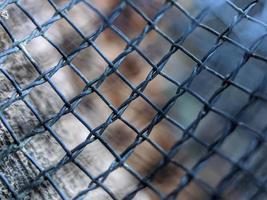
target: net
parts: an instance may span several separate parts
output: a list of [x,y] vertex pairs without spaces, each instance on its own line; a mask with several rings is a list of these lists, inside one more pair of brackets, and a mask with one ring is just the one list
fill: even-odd
[[187,0],[40,0],[1,0],[0,5],[0,142],[0,199],[174,199],[191,200],[214,199],[266,199],[266,138],[267,94],[266,75],[267,51],[266,53],[267,3],[259,0]]

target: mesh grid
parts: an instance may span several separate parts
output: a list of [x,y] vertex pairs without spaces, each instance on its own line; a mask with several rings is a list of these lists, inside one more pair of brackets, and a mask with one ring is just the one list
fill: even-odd
[[8,16],[1,17],[0,116],[0,199],[266,199],[265,153],[267,149],[265,140],[267,108],[266,101],[266,57],[265,52],[266,24],[264,20],[266,4],[262,1],[234,0],[213,2],[209,1],[174,1],[131,0],[115,1],[63,0],[7,0],[1,1],[0,10],[7,11]]

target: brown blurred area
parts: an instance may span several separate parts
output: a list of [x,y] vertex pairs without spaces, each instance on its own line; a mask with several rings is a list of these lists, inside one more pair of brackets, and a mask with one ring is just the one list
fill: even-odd
[[[127,165],[142,177],[146,176],[165,158],[148,140],[157,145],[163,152],[167,152],[181,136],[181,131],[174,127],[164,120],[154,127],[150,134],[142,138],[122,121],[118,119],[107,128],[102,137],[117,153],[121,153],[137,140],[144,139],[134,150],[132,154],[126,161]],[[117,74],[124,76],[130,84],[135,87],[145,80],[152,68],[137,51],[127,55],[116,72],[106,78],[98,90],[110,104],[117,108],[130,96],[132,89]],[[69,54],[83,41],[81,37],[65,19],[59,19],[44,34],[62,50],[65,55]],[[94,80],[104,72],[108,65],[103,59],[91,46],[78,53],[72,62],[88,81]],[[82,101],[76,110],[93,128],[103,123],[111,112],[100,97],[96,94],[91,94]],[[70,150],[83,141],[88,136],[88,131],[76,120],[70,115],[61,118],[54,128],[57,133]],[[136,130],[140,131],[146,127],[157,113],[153,107],[141,97],[137,97],[128,107],[122,117],[132,125]],[[112,24],[124,35],[130,40],[138,36],[148,23],[128,4]],[[78,159],[86,167],[97,174],[107,169],[113,159],[101,143],[94,142],[87,147]],[[58,62],[61,56],[44,38],[40,37],[28,43],[26,47],[32,56],[45,71]],[[86,177],[77,170],[72,164],[65,166],[55,175],[55,179],[70,198],[89,183]],[[68,12],[68,16],[86,37],[93,32],[102,21],[100,17],[90,10],[82,1]],[[69,100],[83,90],[85,84],[69,66],[65,66],[56,73],[51,79]],[[95,42],[96,46],[111,63],[126,47],[126,42],[108,26],[98,37]],[[153,186],[166,195],[174,189],[179,184],[180,178],[184,173],[182,170],[170,163],[157,172],[155,178],[151,180]],[[139,49],[155,64],[162,58],[170,46],[168,42],[160,37],[155,31],[151,31],[140,44]],[[154,78],[143,93],[152,101],[154,105],[161,109],[173,93],[174,86],[170,84],[163,78]],[[125,171],[116,170],[107,183],[118,198],[122,198],[132,188],[137,186],[138,181]],[[8,21],[9,25],[17,39],[25,37],[34,27],[27,17],[22,14],[18,14],[17,6],[10,6],[10,12],[12,19]],[[33,152],[39,162],[48,167],[56,163],[62,154],[58,147],[56,142],[46,138],[43,142],[50,143],[50,151],[46,147],[38,152]],[[23,4],[37,18],[39,23],[43,23],[54,13],[48,3],[44,4],[40,1],[33,2],[24,0]],[[51,109],[47,110],[47,105],[41,109],[42,105],[49,102],[44,101],[37,104],[45,119],[59,111],[54,105],[62,105],[54,92],[48,92],[48,86],[41,89],[36,94],[32,93],[31,97],[33,101],[45,91],[52,100],[50,104]],[[181,35],[185,24],[179,22],[175,24],[181,18],[174,8],[168,15],[175,15],[176,21],[164,21],[159,25],[171,33],[170,29],[175,25],[175,34]],[[143,12],[152,18],[164,2],[160,1],[137,1]],[[104,16],[109,16],[120,1],[94,1],[93,5],[102,12]],[[149,188],[138,193],[136,199],[158,199]],[[201,195],[192,196],[191,186],[187,186],[187,192],[180,198],[185,199],[202,199]],[[12,17],[13,13],[24,16],[21,21],[28,21],[27,26],[17,27],[18,18]],[[108,197],[100,192],[94,192],[89,194],[88,198],[92,197],[96,199],[104,199]],[[69,1],[54,1],[59,8]],[[31,145],[41,145],[43,140],[32,140]],[[117,181],[122,182],[121,186],[114,186]],[[98,162],[94,159],[104,159]],[[122,190],[123,185],[126,188]]]
[[[203,111],[204,105],[192,93],[186,92],[177,99],[172,107],[163,119],[147,132],[143,133],[158,113],[176,93],[179,85],[189,78],[197,63],[182,51],[178,50],[172,55],[160,73],[147,82],[162,59],[171,48],[172,44],[154,29],[146,33],[134,50],[123,58],[118,66],[117,57],[124,53],[129,44],[124,39],[130,42],[139,37],[149,24],[129,3],[117,0],[93,0],[89,1],[80,1],[57,20],[41,35],[24,43],[23,47],[41,68],[42,73],[46,73],[71,54],[84,42],[84,37],[92,36],[105,21],[85,3],[88,2],[101,12],[105,19],[110,19],[111,14],[122,5],[122,9],[114,21],[109,25],[93,40],[92,44],[78,51],[69,63],[58,69],[49,80],[53,83],[64,98],[60,97],[47,81],[37,86],[26,97],[40,113],[42,120],[46,120],[58,113],[66,101],[70,101],[82,93],[89,84],[97,80],[112,67],[117,67],[99,83],[93,83],[87,90],[93,89],[92,93],[83,97],[73,112],[61,117],[50,127],[70,152],[86,141],[92,139],[74,159],[95,177],[108,170],[116,159],[114,155],[123,156],[130,152],[124,164],[142,179],[148,182],[151,186],[143,185],[143,189],[137,192],[134,199],[150,200],[168,198],[170,194],[183,185],[175,199],[184,200],[204,200],[212,197],[211,188],[216,190],[225,176],[231,171],[232,163],[207,148],[225,136],[218,149],[235,161],[240,159],[254,139],[248,131],[238,127],[233,130],[231,136],[225,134],[232,125],[226,118],[210,110],[192,132],[186,130]],[[39,162],[43,169],[53,168],[66,153],[49,131],[36,135],[25,145],[25,149]],[[73,198],[94,182],[71,161],[51,175],[67,198]],[[191,21],[178,9],[172,5],[156,24],[156,28],[174,42],[186,32],[191,25]],[[103,184],[120,200],[140,186],[140,181],[122,166],[109,173]],[[3,64],[6,69],[15,79],[22,88],[27,86],[39,76],[22,52],[17,51],[16,60],[12,60],[13,53]],[[26,111],[26,106],[21,102],[12,106],[6,110],[7,119],[21,138],[32,131],[38,124],[32,113]],[[230,43],[226,43],[206,62],[211,68],[221,74],[228,74],[243,55],[243,50],[236,50]],[[198,26],[181,44],[198,59],[202,59],[214,45],[217,38]],[[232,116],[236,117],[249,100],[248,95],[232,86],[224,90],[214,106]],[[14,3],[7,7],[10,17],[5,22],[16,40],[22,40],[36,28],[31,21]],[[202,70],[187,87],[205,100],[208,101],[217,89],[223,84],[221,80],[206,70]],[[54,14],[56,10],[45,0],[20,0],[21,4],[34,18],[40,24],[47,22]],[[134,5],[151,20],[167,3],[162,0],[131,0]],[[237,179],[235,185],[221,194],[221,199],[241,199],[245,189],[252,190],[247,184],[242,173]],[[46,180],[27,196],[33,199],[60,199]],[[126,101],[125,111],[102,132],[96,138],[91,132],[104,124],[112,113],[112,108],[122,110]],[[1,73],[0,76],[0,100],[9,97],[14,89]],[[84,195],[84,199],[112,199],[100,186]],[[180,0],[179,4],[194,16],[200,11],[199,1]],[[260,107],[264,109],[257,116],[265,116],[265,103],[258,102],[247,109],[240,119],[249,121],[249,116]],[[203,22],[220,30],[227,26],[227,20],[220,20],[215,16]],[[251,87],[258,87],[259,82],[249,82],[245,72],[233,80]],[[133,95],[134,89],[144,82],[148,83],[140,95],[128,104],[129,98]],[[18,188],[26,182],[31,182],[35,177],[25,176],[17,183],[11,172],[11,179]],[[70,0],[52,0],[59,11]],[[249,161],[252,168],[262,164],[258,157]],[[13,42],[1,40],[0,44],[5,44],[0,48],[2,52]],[[255,117],[254,123],[262,129],[264,121]],[[257,63],[259,74],[265,70],[262,63]],[[8,161],[0,168],[10,172]],[[1,147],[12,143],[10,137],[6,143],[0,140]],[[199,168],[199,162],[208,155],[210,156]],[[180,128],[169,121],[166,116],[179,124]],[[78,114],[88,126],[87,127],[77,118]],[[0,132],[7,134],[0,123]],[[115,152],[111,152],[103,143],[107,144]],[[251,62],[247,67],[255,66],[255,62]],[[243,183],[245,187],[238,187],[239,183]],[[74,29],[78,28],[82,35]],[[168,80],[163,74],[174,81]],[[166,156],[172,151],[171,157]],[[232,37],[238,37],[235,32]],[[266,151],[262,146],[261,151]],[[158,195],[152,188],[158,191]],[[74,27],[69,22],[73,23]]]

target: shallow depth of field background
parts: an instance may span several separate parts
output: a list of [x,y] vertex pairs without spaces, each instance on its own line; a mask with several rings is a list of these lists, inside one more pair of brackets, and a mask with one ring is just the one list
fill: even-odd
[[[133,41],[140,36],[150,20],[156,19],[154,28],[144,35],[136,50],[128,54],[120,63],[118,69],[98,84],[94,84],[96,91],[83,97],[73,112],[81,117],[90,128],[86,127],[72,112],[59,118],[51,127],[69,151],[76,148],[90,135],[90,131],[102,125],[112,113],[110,106],[118,109],[125,103],[135,88],[143,84],[151,75],[151,71],[164,60],[164,65],[161,72],[148,82],[141,95],[130,103],[119,119],[113,121],[100,136],[114,151],[117,155],[125,155],[128,148],[141,138],[145,140],[133,148],[124,163],[141,178],[148,176],[153,172],[153,176],[146,180],[158,193],[154,191],[148,186],[144,187],[137,192],[135,199],[160,199],[159,193],[165,198],[182,185],[176,199],[183,200],[199,200],[212,198],[216,190],[223,199],[248,199],[258,192],[259,187],[247,173],[252,173],[255,180],[265,183],[267,165],[263,157],[266,151],[266,141],[259,141],[256,133],[260,133],[265,139],[267,110],[266,99],[266,61],[259,59],[255,56],[242,63],[246,53],[244,49],[251,47],[259,37],[265,36],[266,28],[266,5],[264,0],[254,4],[247,0],[230,0],[234,7],[224,1],[198,0],[176,0],[161,17],[157,18],[157,14],[169,3],[162,0],[129,0],[114,21],[102,31],[94,41],[95,49],[91,46],[81,49],[70,61],[72,66],[68,65],[58,68],[50,79],[68,102],[80,95],[86,86],[85,80],[89,83],[99,79],[109,66],[108,62],[114,62],[127,46],[126,40]],[[66,19],[61,18],[55,21],[47,30],[43,30],[44,34],[22,44],[23,48],[28,52],[44,73],[59,65],[64,55],[71,55],[84,40],[74,29]],[[118,6],[122,2],[115,0],[85,0],[78,3],[64,13],[86,37],[93,34]],[[56,165],[67,154],[49,132],[33,136],[24,147],[45,170]],[[108,170],[116,158],[96,137],[80,153],[76,159],[94,178]],[[62,192],[69,198],[74,198],[87,188],[92,180],[73,163],[71,161],[57,170],[52,176]],[[44,120],[58,113],[65,103],[46,81],[31,91],[25,98],[33,104]],[[108,175],[103,183],[119,199],[125,197],[138,187],[140,180],[127,171],[124,167],[118,167]],[[37,28],[30,18],[24,14],[16,4],[11,4],[6,7],[10,19],[2,19],[17,41],[23,40]],[[15,56],[23,63],[29,62],[22,52],[18,51],[9,55],[2,62],[3,67],[11,74],[21,87],[25,88],[40,76],[31,65],[14,64],[11,58]],[[20,5],[40,24],[45,24],[56,12],[46,0],[20,0]],[[149,134],[138,137],[138,133],[147,128],[159,110],[163,109],[176,94],[179,89],[183,90],[163,119],[155,125]],[[11,127],[20,131],[21,137],[32,130],[38,125],[27,123],[32,114],[20,113],[24,118],[10,118]],[[99,187],[84,194],[85,199],[107,199],[111,198],[104,190]],[[261,21],[263,26],[244,18],[232,26],[239,14],[237,8],[248,10],[247,15]],[[264,37],[259,45],[253,50],[255,54],[266,57],[266,41]],[[227,37],[232,41],[225,40],[212,54],[211,51],[217,44],[219,35],[230,27]],[[182,46],[165,61],[164,58],[179,38],[184,38],[178,44]],[[69,0],[52,0],[59,10],[68,4]],[[15,89],[4,90],[0,96],[0,101],[5,101]],[[194,25],[193,20],[215,31],[213,33],[200,26],[196,26],[191,32],[187,31]],[[13,104],[3,113],[10,117],[16,109],[16,104]],[[24,79],[20,80],[16,77],[17,69],[22,71]],[[195,74],[200,62],[205,62],[205,67]],[[101,16],[88,6],[87,2],[101,12]],[[10,40],[1,52],[13,46]],[[246,156],[260,143],[259,147],[246,159]],[[158,170],[154,171],[164,160],[165,164]],[[60,53],[47,39],[61,49]],[[267,196],[263,192],[258,198],[263,199]],[[0,72],[0,82],[6,76]],[[223,182],[226,176],[230,176],[229,182]],[[53,198],[59,199],[55,191]],[[33,191],[30,195],[37,195]],[[230,77],[230,83],[226,81]]]

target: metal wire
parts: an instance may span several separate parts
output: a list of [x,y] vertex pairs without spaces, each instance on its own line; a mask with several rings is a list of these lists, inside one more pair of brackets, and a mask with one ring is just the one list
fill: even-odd
[[[58,1],[47,0],[54,13],[52,17],[40,24],[34,15],[27,10],[25,1],[13,0],[2,1],[0,8],[3,12],[12,5],[22,12],[35,28],[24,37],[18,39],[7,24],[12,15],[2,17],[0,24],[11,42],[9,47],[1,50],[0,56],[1,62],[0,72],[12,88],[10,95],[2,97],[0,103],[1,134],[9,136],[11,142],[0,143],[0,181],[2,185],[1,199],[22,199],[33,198],[33,191],[50,186],[56,192],[43,198],[82,199],[99,189],[105,193],[105,198],[122,199],[145,198],[137,195],[146,190],[149,199],[266,199],[266,183],[264,149],[266,142],[265,136],[266,130],[265,114],[266,95],[265,91],[266,79],[266,55],[258,52],[263,51],[267,24],[251,14],[255,9],[264,7],[261,1],[223,1],[224,6],[236,14],[229,16],[230,22],[225,24],[221,31],[211,24],[206,23],[207,16],[215,13],[210,3],[197,9],[197,14],[183,7],[183,1],[168,0],[159,4],[150,0],[142,2],[130,0],[118,1],[107,16],[94,2],[86,0],[70,0],[59,6]],[[56,146],[65,152],[52,166],[46,167],[35,157],[37,153],[30,152],[27,146],[35,138],[45,134],[54,139]],[[113,160],[105,170],[96,175],[78,159],[85,149],[98,142],[112,155]],[[27,49],[27,45],[39,37],[42,38],[59,53],[60,57],[56,65],[44,70]],[[88,131],[87,137],[70,149],[55,128],[58,122],[70,115]],[[84,99],[96,94],[100,102],[105,105],[110,112],[107,117],[96,126],[92,126],[78,110]],[[82,41],[68,52],[46,34],[62,18]],[[94,50],[99,58],[105,63],[104,69],[96,78],[89,80],[86,73],[75,64],[75,60],[81,52],[89,48]],[[93,32],[87,35],[69,15],[72,9],[81,3],[101,20]],[[8,70],[6,59],[15,57],[15,53],[21,53],[35,72],[35,79],[29,78],[24,85]],[[36,88],[46,85],[63,102],[59,109],[51,115],[40,114],[42,103],[48,111],[50,105],[41,102],[45,96],[39,95],[40,104],[33,103],[30,96]],[[112,142],[105,137],[106,132],[119,120],[135,134],[133,141],[127,138],[129,145],[120,152],[115,148]],[[69,99],[52,79],[67,67],[83,84],[82,89]],[[90,179],[83,184],[83,188],[70,197],[72,187],[67,187],[68,183],[56,181],[57,173],[67,165],[73,165],[73,174],[77,169]],[[149,66],[149,71],[135,85],[121,69],[125,61],[133,52]],[[129,160],[140,146],[147,143],[161,159],[151,158],[156,162],[142,175]],[[145,126],[141,128],[125,116],[131,105],[140,98],[153,112]],[[106,183],[112,174],[121,169],[135,179],[133,186],[120,196]],[[115,58],[111,58],[99,45],[99,39],[108,28],[125,46]],[[116,85],[118,92],[124,84],[131,91],[117,106],[101,88],[109,77],[116,77],[113,81],[121,81]],[[183,80],[179,81],[174,71],[168,72],[169,61],[177,56],[178,52],[189,61],[194,64]],[[131,32],[135,26],[129,16],[122,16],[127,8],[145,23],[141,31],[131,37],[116,20],[125,17],[128,22],[127,27]],[[12,174],[12,163],[17,162],[23,154],[24,159],[21,163],[27,168],[34,168],[35,177],[23,172],[26,177],[22,187],[18,188],[16,181],[16,173]],[[26,124],[31,124],[25,113],[15,113],[22,104],[35,120],[33,129],[22,128],[26,125],[14,120],[10,108],[19,102],[23,103],[13,109],[14,115],[25,115]],[[236,36],[240,31],[247,32],[243,29],[235,29],[245,20],[252,24],[255,36],[251,42]],[[158,129],[164,123],[163,129],[159,129],[171,146],[166,148],[150,137]],[[144,49],[142,45],[151,32],[167,44],[167,50],[158,40],[154,40],[148,49]],[[171,84],[171,95],[166,95],[161,88],[165,84]],[[149,95],[148,88],[152,85],[156,93],[156,101]],[[166,30],[160,21],[166,18],[172,21]],[[153,14],[149,13],[148,7],[159,5]],[[155,51],[164,52],[155,59],[151,53]],[[189,116],[189,121],[184,123],[179,116]],[[91,116],[98,119],[104,110],[100,111]],[[257,35],[255,25],[265,31]],[[262,67],[259,73],[256,62],[261,62]],[[174,37],[167,33],[168,29],[176,33]],[[77,130],[70,130],[73,137],[77,134]],[[140,103],[134,110],[139,107],[149,113]],[[209,123],[205,123],[212,114],[218,118],[211,117]],[[145,147],[140,153],[146,157]],[[158,103],[162,98],[167,98],[165,102]],[[174,139],[166,133],[170,130]],[[198,134],[200,128],[205,136]],[[164,82],[155,82],[160,77]],[[0,89],[5,87],[0,80]],[[256,85],[248,84],[251,79]],[[176,60],[178,72],[180,63]],[[156,177],[163,172],[161,179]],[[69,176],[65,173],[57,176]],[[204,31],[204,38],[199,31]],[[90,113],[90,108],[83,110]],[[114,186],[122,184],[117,181]],[[193,109],[197,104],[199,109]],[[21,129],[13,128],[19,125]],[[144,120],[140,114],[140,121]],[[10,165],[9,170],[4,167]],[[180,17],[174,16],[175,12]],[[137,165],[143,165],[136,161]],[[142,70],[146,67],[141,65]]]

